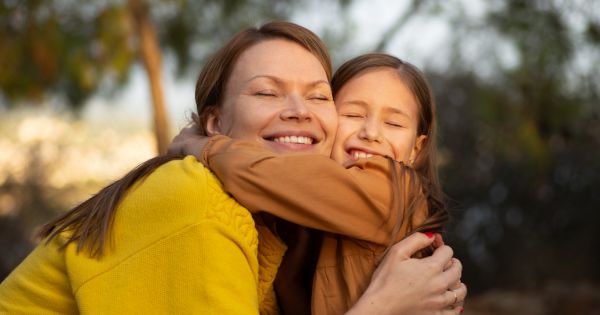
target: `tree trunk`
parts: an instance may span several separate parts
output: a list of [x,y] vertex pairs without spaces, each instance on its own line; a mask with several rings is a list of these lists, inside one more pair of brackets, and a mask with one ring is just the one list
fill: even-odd
[[169,134],[168,117],[163,92],[161,77],[162,72],[161,53],[157,38],[156,31],[148,15],[148,9],[144,0],[128,0],[129,7],[139,39],[139,47],[141,56],[148,76],[152,98],[154,122],[154,130],[156,139],[158,154],[165,154],[170,140]]

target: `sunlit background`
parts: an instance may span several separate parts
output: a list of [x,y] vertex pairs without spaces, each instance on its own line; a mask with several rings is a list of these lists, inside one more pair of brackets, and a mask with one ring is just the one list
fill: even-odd
[[[465,314],[600,314],[600,192],[600,137],[600,1],[539,1],[417,0],[393,1],[330,0],[322,1],[250,0],[144,1],[150,10],[134,10],[136,1],[12,0],[0,0],[0,281],[32,250],[36,227],[77,204],[136,165],[156,155],[160,141],[170,141],[194,109],[194,80],[206,57],[241,28],[274,19],[287,19],[312,29],[324,39],[331,50],[335,65],[364,52],[385,51],[423,68],[435,88],[440,120],[440,171],[454,218],[445,236],[464,265],[463,281],[470,287]],[[150,25],[157,45],[153,56],[144,55],[140,30]],[[150,90],[160,88],[161,99],[151,97]],[[156,130],[154,116],[167,123]],[[162,104],[167,110],[163,116],[153,108]],[[144,58],[157,58],[162,62],[143,63]]]

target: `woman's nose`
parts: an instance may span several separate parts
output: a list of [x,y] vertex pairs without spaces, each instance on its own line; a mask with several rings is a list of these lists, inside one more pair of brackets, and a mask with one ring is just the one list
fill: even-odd
[[286,101],[286,107],[281,113],[281,118],[284,120],[296,120],[299,122],[310,121],[312,117],[312,114],[309,108],[307,107],[304,99],[300,97],[296,96],[289,96]]

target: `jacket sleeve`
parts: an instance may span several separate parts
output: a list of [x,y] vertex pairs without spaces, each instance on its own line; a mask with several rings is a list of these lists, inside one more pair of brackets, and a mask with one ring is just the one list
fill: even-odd
[[[312,155],[276,155],[254,143],[234,140],[221,135],[210,140],[203,151],[202,162],[211,169],[222,182],[226,191],[252,212],[259,212],[263,211],[297,224],[358,239],[386,245],[390,243],[393,229],[398,219],[399,212],[392,209],[392,193],[390,163],[386,158],[378,157],[362,160],[347,169],[326,156]],[[420,187],[410,187],[419,191]]]

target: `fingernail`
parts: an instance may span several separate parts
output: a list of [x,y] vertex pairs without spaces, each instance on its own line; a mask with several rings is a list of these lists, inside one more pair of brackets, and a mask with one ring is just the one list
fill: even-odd
[[432,238],[434,237],[434,233],[432,232],[426,232],[424,233],[428,238]]

